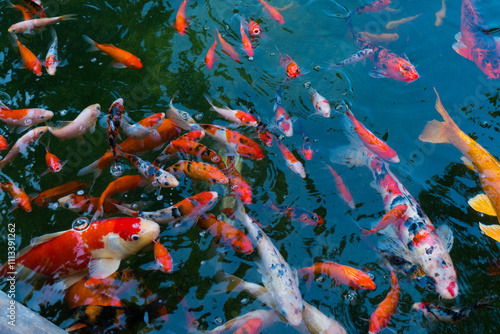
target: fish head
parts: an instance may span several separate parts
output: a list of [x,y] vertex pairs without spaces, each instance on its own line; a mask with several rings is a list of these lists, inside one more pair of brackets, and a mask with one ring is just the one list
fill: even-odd
[[62,207],[66,208],[70,210],[79,210],[84,202],[88,200],[89,196],[85,194],[84,195],[72,194],[58,199],[59,206]]
[[302,313],[304,306],[301,296],[293,291],[288,291],[290,292],[283,295],[277,296],[277,310],[284,315],[289,323],[293,326],[299,326],[302,322]]
[[315,107],[316,110],[318,114],[322,115],[324,117],[329,118],[331,114],[331,109],[329,104],[327,100],[323,99],[316,102]]
[[143,65],[140,59],[134,56],[129,58],[125,61],[125,65],[129,68],[136,69],[140,69],[144,66]]
[[217,202],[218,198],[218,193],[213,191],[208,191],[210,192],[203,192],[193,196],[190,198],[191,202],[194,206],[194,210],[196,213],[196,215],[203,213],[211,208]]
[[293,61],[291,61],[286,67],[286,73],[289,78],[295,78],[299,77],[302,73],[300,71],[300,67]]
[[397,63],[398,67],[398,72],[401,78],[401,81],[410,82],[418,79],[419,75],[416,70],[413,64],[412,64],[407,60],[403,58],[399,59]]
[[303,145],[300,152],[306,160],[310,160],[313,158],[313,154],[314,152],[311,145],[309,141],[305,141]]
[[249,26],[248,28],[250,36],[255,37],[259,37],[262,32],[262,30],[260,26],[257,22],[250,20]]
[[231,239],[230,240],[230,245],[236,252],[244,254],[249,254],[253,252],[253,248],[252,244],[248,238],[245,234],[241,233],[241,234],[237,235]]
[[291,163],[288,164],[289,168],[294,172],[300,176],[301,178],[305,178],[306,176],[305,170],[303,165],[298,160],[297,162]]
[[156,175],[155,179],[153,183],[154,186],[165,187],[171,188],[172,187],[177,187],[179,184],[178,180],[171,174],[161,169],[158,169],[158,173],[156,173]]
[[157,113],[152,115],[147,118],[147,127],[155,127],[160,125],[163,121],[165,117],[165,114],[163,113]]

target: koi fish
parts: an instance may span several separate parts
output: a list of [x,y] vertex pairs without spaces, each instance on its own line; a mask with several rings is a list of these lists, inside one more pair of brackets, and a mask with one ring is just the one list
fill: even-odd
[[[128,138],[119,145],[125,151],[132,154],[140,154],[153,149],[171,140],[179,135],[182,130],[169,120],[165,119],[162,123],[162,125],[157,129],[159,136],[154,134],[142,139]],[[114,156],[111,152],[107,152],[102,157],[91,164],[83,168],[78,172],[78,176],[84,175],[90,173],[94,173],[95,176],[98,176],[106,166],[114,160]]]
[[226,168],[226,167],[220,156],[214,151],[202,144],[194,141],[186,140],[173,140],[157,158],[153,164],[158,165],[172,158],[180,153],[188,154],[194,156],[199,157],[207,162],[216,163],[218,167],[222,170]]
[[157,113],[143,119],[141,123],[136,123],[131,120],[130,117],[125,114],[122,117],[121,130],[129,137],[137,139],[143,139],[151,135],[159,135],[157,130],[161,125],[165,117],[165,113]]
[[414,66],[404,54],[402,57],[392,52],[385,48],[363,40],[358,33],[354,32],[352,26],[349,21],[348,27],[361,50],[368,49],[374,50],[368,56],[375,66],[375,69],[370,72],[369,75],[374,78],[391,78],[397,80],[397,81],[410,82],[417,80],[419,76]]
[[[363,31],[365,32],[359,32],[360,37],[363,41],[378,42],[390,42],[395,41],[399,39],[399,34],[395,33],[390,33],[374,34],[367,32]],[[373,51],[374,50],[368,49],[365,50],[371,50],[372,53]]]
[[386,25],[386,29],[388,30],[397,28],[399,26],[408,22],[410,22],[419,17],[422,14],[419,14],[417,15],[405,18],[395,21],[388,22]]
[[126,67],[134,69],[142,69],[143,65],[140,59],[134,55],[129,52],[122,49],[116,47],[110,44],[99,44],[91,39],[87,36],[83,35],[84,40],[92,46],[87,50],[88,52],[100,50],[111,57],[115,60],[112,64],[113,67],[118,68],[124,68]]
[[89,184],[85,183],[82,183],[78,181],[71,181],[62,185],[51,188],[33,196],[33,202],[39,206],[46,207],[51,203],[58,200],[60,198],[80,190],[84,188]]
[[[334,66],[339,67],[344,66],[349,64],[353,64],[361,61],[367,58],[373,53],[373,49],[364,49],[350,56],[346,59],[340,62],[335,64]],[[366,41],[366,38],[362,40]]]
[[349,12],[346,17],[349,19],[355,14],[358,14],[370,12],[378,12],[383,10],[390,5],[391,1],[392,0],[376,0],[370,3],[359,7],[354,10]]
[[259,271],[262,275],[263,284],[270,293],[274,302],[275,307],[286,319],[292,326],[299,326],[303,319],[304,304],[298,286],[297,272],[293,271],[269,238],[251,219],[244,210],[244,206],[240,204],[235,213],[236,218],[243,224],[248,232],[248,235],[253,244],[255,244],[261,260],[259,264]]
[[24,20],[29,20],[32,18],[33,12],[32,10],[27,9],[24,7],[20,5],[13,5],[12,7],[21,11]]
[[55,115],[52,111],[38,108],[20,109],[9,109],[4,103],[0,101],[0,120],[4,122],[9,125],[15,126],[19,126],[17,132],[21,132],[30,127],[49,120]]
[[[75,194],[71,194],[64,197],[59,198],[58,201],[59,207],[65,208],[78,214],[82,214],[86,213],[90,214],[94,214],[99,208],[100,197],[96,197],[90,198],[88,194],[81,195]],[[126,204],[122,202],[109,199],[104,201],[102,205],[102,213],[114,213],[119,212],[115,205],[117,204],[119,205],[126,206]]]
[[219,59],[215,54],[215,50],[217,46],[217,40],[214,32],[214,41],[208,51],[205,57],[205,62],[208,68],[211,69],[216,61]]
[[362,230],[362,235],[366,236],[377,233],[391,225],[396,226],[401,223],[405,219],[404,215],[408,208],[406,204],[400,204],[393,208],[382,217],[375,227],[369,230]]
[[217,28],[216,30],[217,34],[222,47],[222,51],[235,61],[238,63],[239,63],[239,54],[235,51],[234,47],[229,44],[229,43],[225,41],[219,32]]
[[268,12],[272,19],[279,23],[279,24],[283,24],[285,23],[284,19],[277,9],[270,5],[264,0],[258,0],[263,6],[266,11]]
[[453,49],[460,55],[474,62],[488,78],[495,79],[500,78],[500,68],[498,60],[500,57],[500,42],[497,37],[492,36],[473,2],[469,0],[462,0],[460,32],[455,35],[457,42],[453,44]]
[[311,87],[309,90],[311,101],[315,109],[316,113],[324,117],[328,118],[330,117],[331,109],[328,101],[313,88]]
[[241,35],[243,48],[249,57],[249,60],[253,60],[254,52],[253,47],[250,40],[248,36],[245,32],[244,25],[245,21],[243,17],[241,17],[240,20],[240,33]]
[[253,194],[252,189],[246,181],[234,166],[232,163],[225,171],[227,176],[229,180],[229,184],[231,192],[233,193],[236,198],[240,200],[243,204],[247,205],[252,202]]
[[193,180],[198,180],[207,182],[213,184],[227,184],[229,181],[227,177],[216,167],[206,163],[202,162],[189,161],[185,160],[181,160],[173,165],[165,169],[168,172],[177,177],[184,175],[185,176]]
[[255,310],[242,315],[228,321],[226,323],[219,326],[210,331],[206,331],[207,334],[213,334],[231,332],[234,334],[256,334],[260,333],[264,328],[264,323],[266,327],[279,320],[278,316],[274,310]]
[[280,131],[284,133],[285,136],[289,137],[293,136],[293,127],[292,122],[288,114],[282,105],[282,87],[280,86],[276,94],[275,102],[274,106],[275,120],[277,126]]
[[101,112],[100,105],[98,104],[94,104],[89,106],[79,113],[79,114],[73,121],[69,122],[64,122],[65,126],[57,128],[48,127],[49,132],[58,138],[64,140],[76,138],[83,136],[86,132],[91,131],[89,132],[94,133],[97,120]]
[[25,212],[31,212],[32,208],[29,196],[25,192],[23,189],[16,186],[12,181],[8,181],[4,183],[0,183],[0,188],[4,191],[9,193],[13,198],[13,204],[15,205],[14,209],[18,208],[22,208]]
[[396,275],[392,269],[390,269],[391,275],[391,288],[386,297],[377,307],[370,317],[369,334],[375,334],[380,332],[387,327],[398,306],[400,296],[399,285],[398,280]]
[[379,249],[395,255],[401,256],[411,262],[420,266],[425,272],[427,276],[431,277],[435,280],[436,290],[444,299],[455,299],[458,294],[457,274],[449,254],[453,241],[453,237],[450,229],[442,226],[437,230],[417,202],[390,170],[388,164],[357,143],[355,148],[351,146],[339,148],[332,151],[331,160],[336,163],[368,166],[374,177],[376,188],[382,196],[386,212],[390,211],[398,205],[403,204],[407,206],[403,221],[391,229],[385,229],[385,233],[390,233],[387,238],[379,242]]
[[302,178],[306,177],[304,166],[282,142],[276,138],[278,146],[285,160],[286,164],[290,170],[291,170]]
[[381,159],[388,162],[399,163],[400,160],[396,152],[386,143],[382,140],[377,137],[360,122],[356,119],[349,107],[344,103],[345,113],[347,117],[344,122],[346,128],[351,139],[361,141],[362,145],[367,148],[370,152],[374,154]]
[[281,213],[285,215],[293,220],[299,221],[313,226],[322,225],[324,224],[324,219],[316,213],[307,211],[299,208],[282,206],[274,204],[270,199],[265,205],[268,206],[272,209]]
[[257,123],[256,130],[259,136],[259,139],[268,147],[272,147],[273,143],[273,137],[271,133],[268,129],[266,124],[258,119]]
[[173,270],[172,258],[166,247],[161,244],[160,241],[156,240],[154,242],[154,253],[155,261],[158,267],[162,272],[167,273],[171,273]]
[[4,136],[0,135],[0,151],[2,151],[8,148],[8,143]]
[[248,26],[248,30],[251,37],[256,38],[254,37],[258,37],[262,34],[262,30],[259,24],[256,22],[250,19]]
[[61,171],[63,164],[59,158],[55,155],[51,153],[50,153],[48,149],[46,149],[46,151],[45,160],[49,171],[54,173],[57,172]]
[[314,152],[308,136],[302,123],[300,121],[299,123],[299,128],[303,138],[303,144],[300,150],[299,151],[304,158],[304,159],[308,160],[312,160]]
[[373,290],[377,287],[370,276],[359,270],[349,266],[343,265],[330,261],[323,262],[318,262],[309,267],[305,267],[298,270],[298,276],[308,280],[307,285],[309,288],[315,275],[326,275],[335,281],[338,285],[342,284],[347,285],[356,290],[360,289]]
[[74,14],[65,15],[56,17],[46,18],[33,19],[22,21],[12,25],[8,30],[9,33],[14,34],[29,32],[36,29],[40,29],[45,27],[62,21],[69,20],[74,20]]
[[15,159],[20,152],[26,152],[28,146],[35,142],[48,130],[48,126],[41,126],[43,127],[38,127],[29,131],[24,135],[20,138],[17,141],[11,149],[4,158],[4,159],[0,161],[0,168],[4,167]]
[[399,256],[389,254],[385,254],[384,259],[388,261],[393,266],[401,273],[402,273],[409,278],[418,286],[431,292],[435,292],[435,283],[434,279],[426,275],[425,271],[421,267],[410,262]]
[[241,231],[223,220],[219,220],[214,214],[202,214],[197,221],[197,225],[206,230],[217,240],[229,246],[237,253],[248,254],[253,252],[253,247],[247,236]]
[[51,29],[52,38],[52,42],[50,47],[47,53],[45,63],[46,70],[49,75],[55,75],[57,68],[59,64],[57,46],[58,48],[58,41],[56,33],[54,29]]
[[32,0],[21,0],[24,4],[30,8],[35,14],[42,18],[46,18],[46,14],[42,6],[36,2]]
[[329,168],[330,172],[334,178],[335,184],[339,195],[350,208],[352,209],[356,208],[351,194],[345,185],[342,179],[338,173],[329,165],[327,165]]
[[117,204],[117,208],[125,214],[136,217],[145,218],[156,222],[160,224],[173,224],[179,222],[190,222],[189,226],[195,223],[196,218],[212,208],[216,203],[218,199],[218,194],[215,192],[202,192],[193,196],[186,198],[170,207],[156,211],[151,212],[139,211],[135,211]]
[[185,13],[188,0],[183,0],[179,7],[178,11],[176,15],[176,18],[174,26],[177,30],[181,36],[184,36],[186,31],[189,24],[187,20],[186,15]]
[[221,108],[214,106],[212,99],[206,94],[204,94],[207,101],[211,106],[211,110],[215,111],[226,119],[239,125],[241,125],[253,127],[257,126],[257,120],[250,114],[246,112],[240,110],[236,110],[230,109],[226,106]]
[[442,24],[442,22],[446,15],[446,7],[445,0],[442,0],[442,6],[440,10],[435,13],[436,18],[435,25],[436,26],[441,26]]
[[[64,282],[67,288],[75,283],[88,273],[90,277],[98,279],[105,278],[114,273],[119,267],[121,260],[136,253],[145,246],[151,243],[158,238],[160,231],[159,225],[151,221],[139,218],[125,217],[98,221],[91,223],[85,228],[77,228],[45,235],[32,240],[29,246],[20,252],[15,262],[17,266],[23,266],[18,272],[25,269],[38,274],[55,279],[64,278]],[[5,264],[1,270],[0,274],[4,276],[11,270],[10,265]]]
[[32,72],[38,76],[42,75],[41,67],[41,63],[39,59],[25,46],[21,43],[17,37],[15,37],[21,56],[25,64],[24,67],[28,69]]
[[256,160],[260,160],[264,158],[264,155],[260,146],[251,139],[247,137],[236,131],[220,126],[208,124],[201,124],[201,128],[206,131],[207,134],[215,140],[229,147],[234,150],[240,155],[244,157]]
[[[333,319],[328,317],[315,307],[304,301],[303,302],[304,308],[302,312],[303,316],[301,325],[297,328],[301,333],[322,334],[328,333],[337,334],[345,334],[347,333],[343,326]],[[277,307],[272,295],[266,288],[256,284],[245,281],[235,276],[223,273],[223,274],[218,273],[216,276],[220,280],[224,280],[229,282],[227,288],[228,291],[233,291],[235,292],[244,291],[250,294],[261,302],[272,307],[277,312],[282,313]]]
[[470,316],[476,309],[480,308],[484,308],[493,309],[491,303],[497,299],[497,296],[489,296],[484,298],[483,298],[475,304],[471,306],[464,307],[459,309],[455,308],[447,308],[427,302],[422,302],[413,304],[413,309],[417,310],[422,312],[424,316],[431,319],[446,322],[456,322],[464,319]]
[[288,79],[289,78],[296,78],[302,75],[301,70],[297,63],[294,61],[292,59],[289,55],[285,54],[283,57],[279,51],[278,52],[278,53],[280,57],[280,64],[285,70]]
[[121,124],[122,115],[124,111],[123,100],[121,97],[113,102],[109,110],[107,120],[107,133],[108,141],[109,145],[114,157],[115,164],[119,163],[118,162],[116,151],[116,147],[117,143],[116,141]]
[[99,306],[108,306],[125,307],[118,295],[118,291],[121,282],[123,284],[126,278],[118,279],[121,272],[116,272],[106,278],[97,280],[98,284],[95,284],[94,288],[90,289],[86,284],[88,280],[84,278],[80,280],[66,290],[65,298],[70,309],[73,309],[80,306],[90,305]]
[[[493,216],[500,217],[500,186],[497,180],[500,180],[500,162],[479,144],[462,131],[451,118],[442,104],[439,96],[435,89],[437,97],[435,106],[437,110],[443,118],[444,122],[434,120],[428,123],[419,137],[420,141],[435,143],[447,143],[451,144],[461,151],[464,156],[463,159],[467,166],[479,173],[481,185],[485,194],[480,194],[469,200],[468,203],[474,210]],[[480,228],[488,235],[500,243],[500,236],[490,232],[500,231],[500,225],[493,225],[489,227],[480,224]],[[491,227],[491,231],[486,229]]]

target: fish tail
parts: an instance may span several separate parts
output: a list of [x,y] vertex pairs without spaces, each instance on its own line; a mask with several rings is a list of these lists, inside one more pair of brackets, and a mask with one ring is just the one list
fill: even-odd
[[493,295],[491,296],[487,296],[483,298],[476,303],[475,308],[479,308],[483,307],[484,308],[493,309],[493,306],[490,304],[499,298],[498,297],[497,295]]
[[211,106],[211,109],[214,110],[213,100],[211,99],[209,95],[205,93],[204,96],[207,101]]
[[361,233],[363,237],[367,237],[373,234],[374,233],[370,230],[365,229],[361,228]]
[[485,234],[498,242],[500,242],[500,225],[494,224],[496,225],[484,225],[480,223],[479,224],[480,229],[485,233]]
[[446,135],[446,128],[447,122],[442,122],[435,120],[431,120],[433,121],[428,122],[419,138],[422,142],[439,143],[450,143]]
[[313,278],[314,280],[314,272],[312,271],[310,267],[305,267],[297,270],[297,275],[303,279],[307,279],[306,286],[308,291],[310,290],[312,283]]
[[103,171],[99,168],[99,165],[100,159],[97,160],[91,164],[79,170],[79,171],[76,176],[80,176],[88,174],[93,173],[95,178],[96,177],[100,175],[99,174]]
[[65,14],[67,15],[62,15],[60,18],[61,21],[70,20],[76,20],[76,14]]
[[87,50],[87,52],[97,51],[100,49],[97,47],[97,43],[87,36],[86,35],[82,35],[83,39],[88,43],[91,45]]
[[358,166],[366,166],[368,157],[364,152],[363,149],[358,146],[356,147],[354,144],[350,145],[339,147],[330,151],[330,161],[337,164],[346,165],[351,167]]
[[117,203],[113,203],[118,210],[125,214],[130,216],[137,217],[138,215],[138,211],[131,210],[131,209]]

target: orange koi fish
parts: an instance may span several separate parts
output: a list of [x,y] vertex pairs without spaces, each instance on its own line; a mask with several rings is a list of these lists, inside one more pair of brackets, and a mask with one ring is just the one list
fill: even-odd
[[241,200],[242,203],[246,205],[251,203],[253,195],[251,187],[249,185],[239,172],[233,166],[229,166],[225,171],[227,176],[229,180],[230,189],[234,195],[237,199]]
[[374,34],[367,32],[360,32],[359,34],[361,39],[364,41],[377,42],[390,42],[395,41],[399,39],[399,35],[396,33],[390,33],[392,34],[386,33],[378,34]]
[[27,212],[31,212],[32,208],[29,196],[25,192],[22,188],[20,188],[10,181],[0,184],[0,188],[4,191],[9,193],[13,198],[13,203],[16,207],[13,209],[21,208]]
[[289,78],[296,78],[302,75],[301,70],[297,63],[294,61],[292,59],[289,55],[285,54],[283,57],[279,51],[278,52],[278,53],[280,57],[280,64],[285,70],[288,79]]
[[155,160],[155,164],[159,164],[176,156],[180,153],[188,154],[193,156],[200,157],[202,160],[216,164],[220,170],[224,170],[226,167],[220,156],[214,151],[210,149],[204,145],[195,141],[183,140],[174,140],[166,147],[165,151]]
[[[143,139],[128,138],[119,145],[125,151],[132,154],[140,154],[153,149],[171,140],[179,135],[182,130],[169,120],[165,119],[162,123],[162,125],[157,129],[159,136],[153,134]],[[114,160],[113,154],[111,152],[107,152],[98,160],[88,166],[83,168],[78,172],[78,176],[84,175],[89,173],[93,173],[98,176],[106,166]]]
[[0,151],[2,151],[8,148],[8,143],[4,136],[0,135]]
[[307,211],[299,208],[290,207],[282,206],[274,204],[270,199],[265,205],[268,206],[272,209],[281,213],[285,215],[293,220],[299,221],[309,225],[315,226],[324,224],[324,219],[316,213]]
[[18,9],[22,13],[24,21],[25,20],[30,20],[32,18],[33,12],[32,10],[29,10],[24,7],[20,5],[14,5],[13,8]]
[[256,22],[250,19],[248,26],[248,30],[251,37],[256,38],[254,37],[258,37],[262,34],[262,30],[259,24]]
[[214,32],[214,41],[213,43],[207,52],[205,59],[205,62],[208,68],[211,69],[216,61],[219,59],[215,54],[215,50],[217,46],[217,40]]
[[[136,253],[145,246],[151,243],[158,238],[160,231],[159,225],[149,220],[133,217],[115,218],[93,222],[82,228],[77,228],[45,235],[32,240],[30,246],[21,251],[15,261],[16,266],[23,266],[19,271],[26,269],[52,279],[64,278],[66,287],[71,286],[88,273],[93,278],[99,279],[107,277],[115,272],[119,267],[121,260]],[[0,275],[4,276],[13,270],[9,264],[5,264],[0,271]]]
[[39,59],[25,46],[20,42],[19,41],[17,37],[15,37],[22,58],[25,64],[25,68],[29,69],[31,71],[38,76],[42,75],[41,67],[41,63]]
[[299,151],[304,158],[304,159],[308,160],[312,160],[314,152],[314,151],[310,142],[309,138],[303,125],[302,122],[299,122],[299,128],[303,138],[303,144],[300,150]]
[[62,170],[63,164],[59,158],[55,155],[51,153],[50,153],[48,149],[46,149],[46,153],[45,160],[48,168],[50,172],[58,172]]
[[256,334],[260,333],[263,327],[263,320],[260,318],[251,318],[253,319],[249,319],[240,326],[234,333],[235,334]]
[[55,202],[60,198],[80,190],[84,188],[89,184],[76,181],[71,181],[60,186],[54,187],[44,191],[33,197],[33,202],[39,206],[46,207],[51,203]]
[[170,273],[173,271],[173,267],[172,258],[167,248],[160,243],[160,241],[156,240],[154,242],[154,253],[155,261],[159,269],[160,270],[165,273]]
[[396,225],[403,221],[404,221],[404,215],[408,208],[406,204],[401,204],[394,207],[382,217],[375,227],[369,230],[362,230],[362,235],[366,236],[377,233],[390,225],[398,226]]
[[329,168],[330,172],[334,178],[335,184],[340,197],[344,200],[345,204],[346,202],[351,209],[352,209],[356,208],[351,194],[345,185],[342,179],[338,173],[329,165],[327,165]]
[[44,18],[46,17],[46,14],[42,6],[36,2],[32,0],[21,0],[24,4],[30,8],[32,12],[39,16],[39,17]]
[[200,216],[197,222],[198,226],[209,231],[210,234],[216,239],[231,247],[235,251],[239,253],[245,254],[249,254],[253,251],[253,247],[250,241],[246,235],[241,231],[223,220],[219,220],[215,215],[211,214],[205,214]]
[[378,305],[376,309],[372,314],[370,318],[369,330],[369,334],[375,334],[380,332],[387,327],[391,319],[397,308],[399,302],[400,294],[398,280],[396,275],[392,269],[390,269],[391,273],[391,289],[384,300]]
[[70,15],[65,15],[57,17],[35,19],[25,20],[12,25],[8,30],[10,34],[15,34],[27,32],[31,32],[32,30],[44,28],[49,25],[51,25],[62,21],[69,20],[74,20],[74,14],[68,14]]
[[204,94],[207,101],[211,106],[211,109],[215,111],[219,114],[224,117],[228,120],[236,123],[239,125],[254,127],[257,126],[257,121],[254,116],[248,113],[241,110],[234,110],[230,109],[226,106],[221,108],[214,106],[212,99],[206,94]]
[[293,135],[293,124],[288,114],[282,105],[282,87],[280,86],[276,94],[274,106],[275,119],[276,125],[278,128],[285,136],[290,137]]
[[395,21],[388,22],[386,25],[386,29],[388,30],[397,28],[398,26],[406,23],[412,21],[420,16],[422,14],[417,14],[417,15],[405,18]]
[[143,65],[140,59],[134,55],[129,52],[122,49],[116,47],[110,44],[99,44],[91,39],[87,36],[83,35],[84,40],[92,46],[86,51],[97,51],[99,50],[105,53],[114,59],[112,66],[116,68],[124,68],[126,67],[134,69],[142,69]]
[[124,213],[131,216],[149,219],[161,224],[167,224],[179,222],[187,222],[191,223],[189,227],[195,223],[196,218],[204,213],[214,206],[218,199],[218,194],[215,192],[202,192],[191,197],[183,199],[183,200],[170,207],[156,211],[151,212],[139,211],[134,211],[122,206],[117,205],[117,208]]
[[54,113],[48,110],[38,108],[20,109],[11,109],[4,104],[4,103],[0,101],[0,120],[10,125],[15,126],[19,126],[18,132],[21,132],[30,127],[38,124],[47,121],[53,117]]
[[182,160],[169,167],[165,169],[168,172],[177,177],[184,175],[185,176],[193,180],[198,180],[207,182],[213,184],[227,184],[229,181],[227,177],[216,167],[206,163],[202,162],[189,161],[185,160]]
[[243,48],[249,57],[249,60],[253,60],[254,52],[253,47],[250,40],[248,36],[245,32],[244,25],[245,21],[243,17],[241,17],[240,20],[240,33],[241,35]]
[[124,111],[123,99],[119,98],[113,102],[109,110],[107,120],[107,132],[108,142],[114,157],[115,163],[116,165],[118,162],[116,151],[116,145],[117,145],[116,141],[121,124],[122,115]]
[[280,140],[276,138],[278,145],[279,148],[285,160],[286,164],[290,170],[291,170],[302,178],[306,178],[305,170],[303,165],[293,154]]
[[15,159],[20,152],[26,152],[27,147],[38,140],[46,131],[47,133],[48,127],[43,125],[42,127],[38,127],[29,131],[24,135],[20,138],[17,141],[11,149],[4,158],[4,159],[0,161],[0,168],[2,168]]
[[284,19],[277,9],[270,5],[264,0],[258,0],[264,7],[271,17],[271,18],[280,24],[284,24],[285,23]]
[[222,51],[229,56],[235,61],[238,63],[239,63],[239,54],[235,51],[234,47],[225,41],[219,32],[217,28],[216,30],[217,34],[222,47]]
[[311,267],[305,267],[298,270],[298,276],[308,280],[307,285],[309,288],[315,275],[325,275],[334,280],[336,284],[340,285],[341,284],[347,285],[356,290],[361,289],[372,290],[376,289],[376,285],[370,277],[370,276],[359,270],[349,266],[343,265],[330,261],[323,262],[314,263]]
[[125,114],[122,116],[121,130],[129,137],[137,139],[143,139],[151,135],[158,135],[157,129],[160,127],[165,117],[165,113],[158,113],[148,116],[142,120],[142,124],[140,123],[136,123],[130,119],[130,117]]
[[185,13],[188,0],[184,0],[180,5],[176,16],[176,20],[174,26],[177,30],[181,36],[184,36],[187,28],[189,24],[187,20],[186,15]]
[[99,306],[108,306],[125,307],[118,296],[117,292],[120,286],[120,283],[124,283],[124,278],[118,280],[118,277],[121,272],[116,272],[106,278],[102,279],[96,279],[95,285],[93,289],[90,289],[86,284],[88,280],[83,278],[67,289],[65,296],[65,299],[68,303],[69,308],[73,309],[80,306],[90,305]]

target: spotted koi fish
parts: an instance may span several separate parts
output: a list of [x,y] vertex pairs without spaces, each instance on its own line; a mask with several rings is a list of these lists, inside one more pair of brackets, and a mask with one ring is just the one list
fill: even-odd
[[193,180],[198,180],[207,182],[213,184],[227,184],[229,181],[227,177],[218,168],[207,163],[183,160],[182,160],[169,167],[165,169],[168,172],[177,177],[184,175],[185,176]]
[[[154,165],[158,165],[177,156],[180,153],[187,153],[180,150],[173,146],[172,141],[165,148],[162,152],[153,163]],[[204,138],[205,134],[204,130],[193,130],[181,136],[180,136],[175,140],[178,144],[182,146],[185,142],[193,142],[197,144],[200,140]],[[191,154],[194,155],[196,154]]]
[[214,151],[210,149],[206,146],[202,144],[195,141],[185,140],[173,140],[157,158],[154,163],[156,165],[163,163],[165,161],[177,156],[181,153],[188,154],[193,156],[198,157],[205,161],[216,164],[220,170],[224,170],[226,167],[221,157]]
[[[353,64],[361,61],[367,58],[372,54],[374,50],[372,49],[367,48],[367,49],[360,50],[360,51],[350,56],[346,59],[334,65],[335,67],[339,67],[344,66],[349,64]],[[366,39],[362,39],[365,40],[366,42]]]
[[6,123],[6,124],[20,127],[17,132],[21,132],[30,127],[49,120],[55,115],[52,111],[38,108],[20,109],[11,109],[2,102],[0,100],[0,120]]
[[118,162],[116,151],[117,139],[118,133],[121,126],[122,115],[124,110],[123,101],[124,99],[120,98],[113,102],[109,110],[107,121],[107,132],[108,142],[112,152],[116,165]]
[[293,136],[293,125],[291,120],[288,114],[282,105],[282,87],[280,86],[277,92],[274,105],[275,121],[278,128],[285,136],[289,137]]

